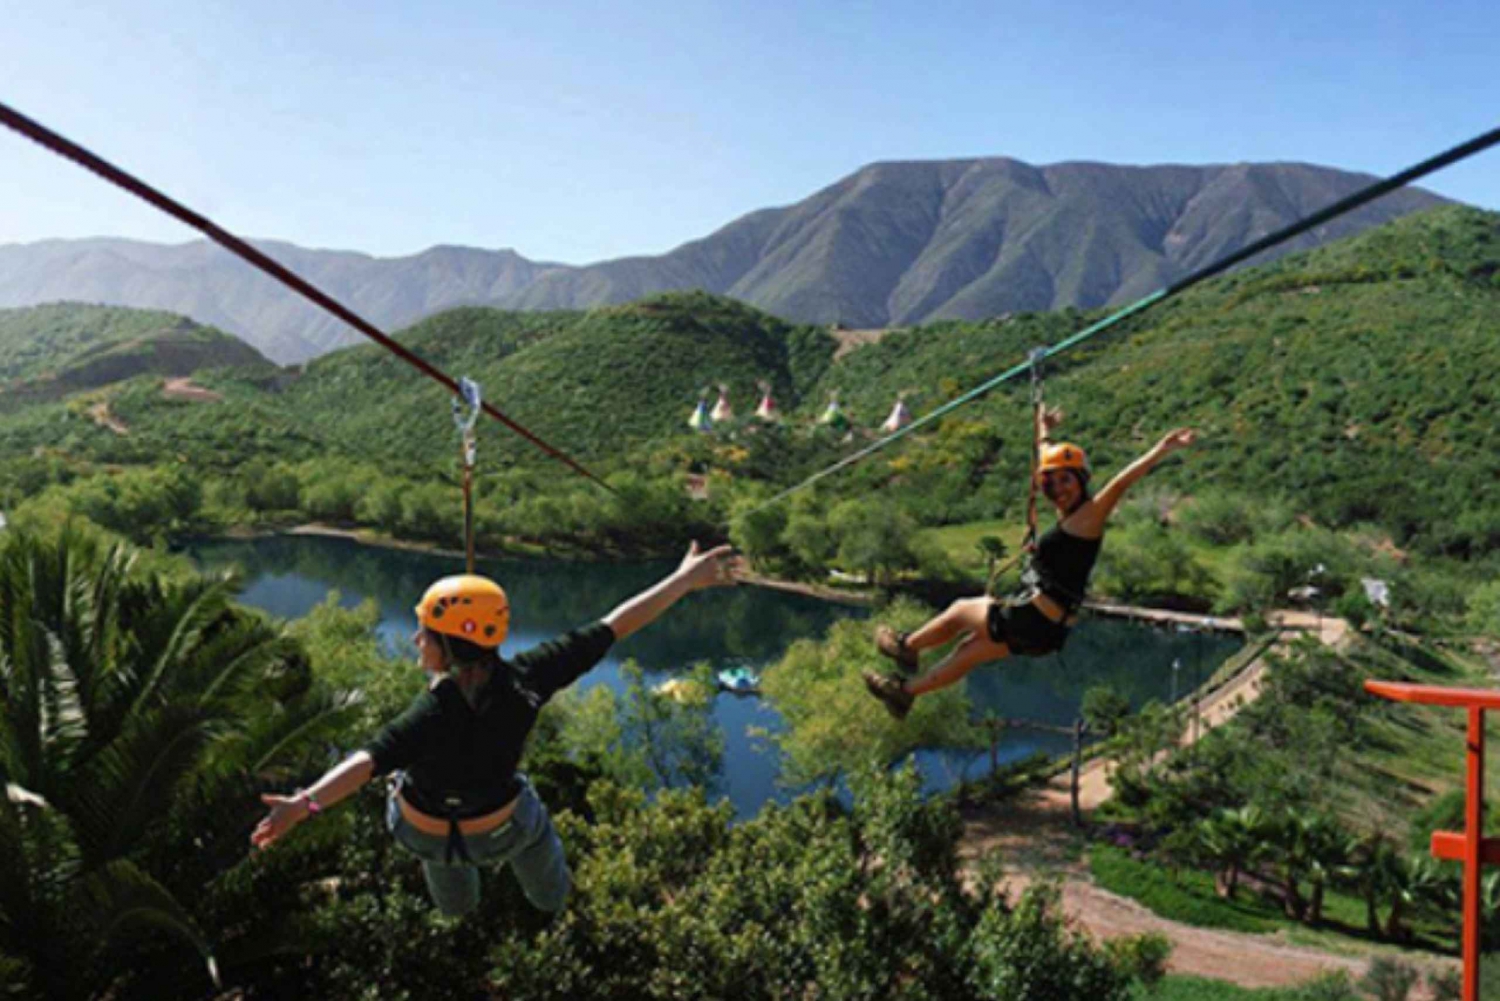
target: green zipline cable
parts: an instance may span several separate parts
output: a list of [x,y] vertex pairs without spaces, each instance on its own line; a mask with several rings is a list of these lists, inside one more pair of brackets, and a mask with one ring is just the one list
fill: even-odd
[[[1369,202],[1397,188],[1500,143],[1500,128],[1496,128],[1394,175],[1370,185],[1171,284],[1106,317],[1052,346],[1038,349],[1034,354],[1035,362],[1044,361],[1163,301],[1260,253]],[[1014,366],[890,435],[880,439],[779,493],[745,513],[754,514],[851,465],[1031,369],[1033,361],[1029,359]]]
[[[748,513],[762,510],[830,475],[857,462],[878,450],[986,393],[997,386],[1029,371],[1033,365],[1029,359],[1018,364],[916,420],[894,433],[876,441],[774,496]],[[1157,303],[1167,295],[1167,290],[1163,289],[1103,319],[1053,346],[1040,350],[1037,360],[1044,360]]]

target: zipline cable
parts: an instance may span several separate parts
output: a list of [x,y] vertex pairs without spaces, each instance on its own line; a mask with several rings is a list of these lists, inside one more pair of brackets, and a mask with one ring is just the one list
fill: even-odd
[[1010,380],[1033,370],[1033,366],[1082,342],[1130,317],[1137,315],[1169,298],[1254,256],[1422,177],[1474,155],[1500,143],[1500,128],[1496,128],[1387,178],[1370,185],[1217,261],[1212,263],[1110,315],[1050,347],[1037,349],[1025,360],[889,435],[876,441],[786,489],[745,513],[754,514],[853,464]]
[[[443,385],[459,400],[464,394],[458,382],[304,279],[244,241],[204,217],[91,152],[0,102],[0,123],[138,197],[208,237],[212,241],[334,315],[411,366]],[[603,480],[566,454],[552,446],[484,400],[482,410],[549,455],[610,492],[614,492]]]

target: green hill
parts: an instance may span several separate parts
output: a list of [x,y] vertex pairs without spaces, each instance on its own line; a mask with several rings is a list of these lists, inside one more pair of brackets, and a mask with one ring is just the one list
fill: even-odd
[[[1207,433],[1202,447],[1152,480],[1189,493],[1211,486],[1290,498],[1299,511],[1330,525],[1379,522],[1401,543],[1463,556],[1500,548],[1500,437],[1491,413],[1500,383],[1500,214],[1447,206],[1344,241],[1210,282],[1070,353],[1049,367],[1048,399],[1069,411],[1066,434],[1086,445],[1103,473],[1117,468],[1171,426],[1194,423]],[[822,328],[792,325],[734,301],[698,293],[673,293],[619,307],[529,315],[469,307],[434,317],[402,333],[401,339],[447,370],[479,380],[489,400],[557,445],[605,471],[691,459],[785,482],[831,448],[829,438],[805,432],[830,390],[839,390],[857,424],[878,425],[898,392],[909,391],[919,414],[1017,362],[1035,345],[1055,342],[1100,314],[1073,311],[931,325],[893,333],[833,360],[837,342]],[[295,379],[255,366],[204,373],[197,380],[225,395],[221,402],[180,403],[128,383],[110,402],[134,441],[27,412],[0,421],[0,457],[70,442],[87,457],[136,462],[179,455],[224,468],[269,448],[268,458],[348,457],[381,466],[448,467],[457,449],[443,391],[372,346],[321,357]],[[1026,386],[1020,381],[955,414],[941,426],[827,481],[831,493],[887,496],[927,525],[1019,515],[1027,460]],[[794,433],[753,435],[739,424],[705,440],[688,434],[684,423],[701,387],[727,382],[740,415],[749,413],[760,378],[769,379]],[[481,456],[487,468],[546,461],[507,431],[485,424]],[[725,450],[755,453],[765,442],[770,459],[732,464]],[[52,355],[83,366],[88,344]],[[45,368],[34,359],[5,370],[36,375]]]
[[[400,339],[437,366],[480,382],[487,400],[556,445],[590,462],[618,463],[643,443],[681,432],[700,388],[728,382],[746,411],[752,409],[755,380],[766,377],[787,404],[802,397],[829,362],[835,346],[831,336],[816,328],[795,326],[737,302],[700,293],[672,293],[623,306],[584,311],[528,314],[473,308],[442,314],[405,331]],[[364,441],[393,454],[446,457],[456,446],[445,391],[374,346],[337,352],[313,362],[281,398],[290,411],[345,438]],[[487,461],[532,463],[538,453],[509,432],[489,424],[481,429]]]
[[[1210,484],[1258,494],[1285,493],[1315,518],[1340,525],[1366,520],[1384,523],[1404,542],[1420,534],[1455,552],[1500,546],[1500,434],[1492,416],[1500,390],[1500,214],[1446,207],[1401,221],[1344,242],[1210,282],[1059,360],[1048,383],[1048,398],[1068,411],[1065,433],[1088,447],[1100,471],[1116,469],[1172,425],[1195,424],[1208,434],[1204,446],[1160,479],[1189,491]],[[919,388],[919,413],[1021,359],[1029,346],[1053,342],[1087,318],[1052,315],[979,325],[936,325],[885,338],[850,355],[823,377],[853,399],[860,419],[874,421],[898,389]],[[967,520],[1018,509],[1026,461],[1025,386],[1018,384],[956,414],[958,421],[983,423],[1009,440],[992,454],[993,471],[962,465],[924,479],[912,475],[912,465],[943,465],[930,449],[908,449],[871,460],[852,477],[907,493],[916,507],[936,511],[944,489],[952,492],[949,520]]]
[[0,311],[0,395],[12,408],[22,403],[58,399],[75,392],[101,387],[140,375],[187,376],[203,369],[230,366],[251,369],[269,367],[269,363],[253,348],[234,337],[170,313],[71,303],[57,303],[35,307]]

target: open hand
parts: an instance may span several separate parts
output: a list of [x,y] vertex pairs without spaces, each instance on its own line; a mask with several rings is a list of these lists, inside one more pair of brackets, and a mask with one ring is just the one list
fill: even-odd
[[1157,451],[1164,456],[1193,445],[1197,440],[1197,433],[1195,429],[1189,428],[1180,428],[1170,432],[1161,439],[1157,446]]
[[677,576],[686,581],[690,590],[736,584],[733,572],[734,551],[731,545],[726,544],[701,553],[698,544],[694,540],[677,571]]
[[261,801],[270,808],[267,815],[258,823],[251,836],[252,845],[257,849],[265,849],[287,833],[307,816],[308,810],[306,803],[299,797],[284,797],[271,794],[262,794]]
[[1044,433],[1049,433],[1061,425],[1065,415],[1063,409],[1056,407],[1044,407],[1041,416],[1042,429]]

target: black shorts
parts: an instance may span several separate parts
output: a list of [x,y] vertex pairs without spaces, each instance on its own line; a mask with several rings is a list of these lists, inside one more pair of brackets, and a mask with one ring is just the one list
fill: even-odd
[[1069,633],[1067,626],[1051,621],[1031,602],[1013,604],[1002,601],[991,601],[987,619],[988,633],[992,642],[1007,645],[1013,654],[1027,656],[1040,656],[1061,650]]

